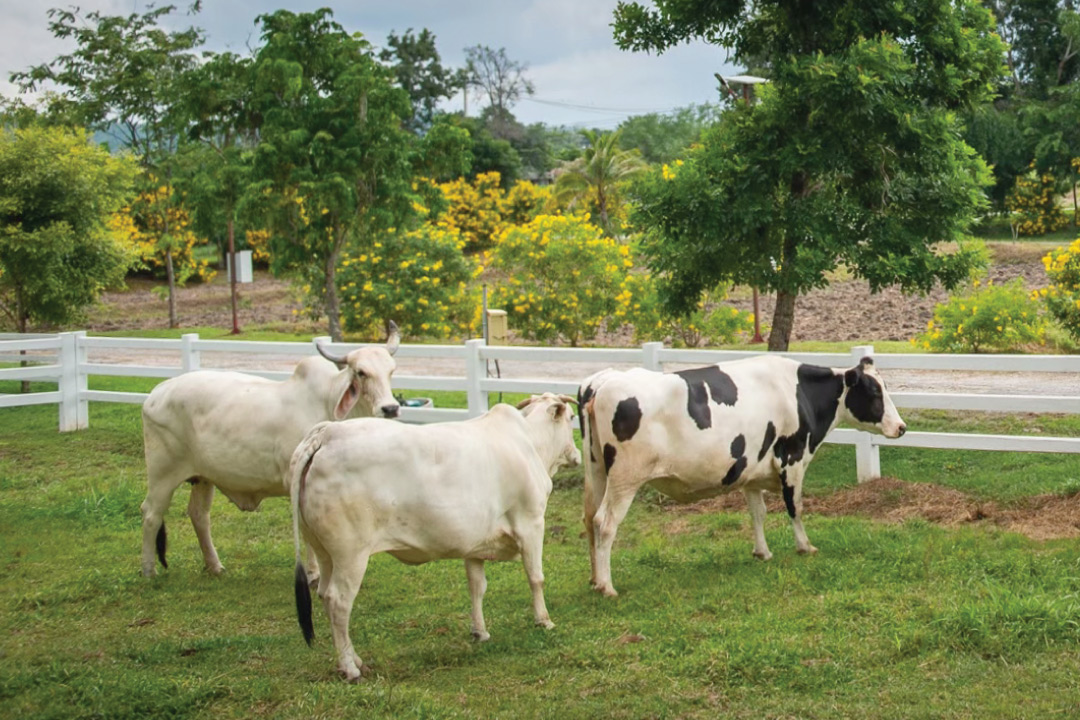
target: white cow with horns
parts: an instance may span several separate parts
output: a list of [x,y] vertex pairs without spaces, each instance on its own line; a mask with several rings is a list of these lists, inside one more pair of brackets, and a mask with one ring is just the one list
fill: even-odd
[[531,588],[536,624],[553,628],[543,597],[542,551],[546,504],[552,488],[551,476],[561,465],[578,465],[581,456],[573,441],[572,398],[545,393],[522,402],[517,409],[501,403],[482,416],[466,421],[417,426],[362,419],[316,425],[296,449],[291,462],[290,483],[296,553],[295,591],[299,624],[309,645],[313,636],[310,587],[300,557],[300,532],[316,555],[322,572],[317,589],[330,621],[339,670],[348,681],[359,681],[363,664],[353,648],[348,631],[353,602],[363,580],[370,556],[385,551],[406,564],[420,564],[439,559],[464,558],[472,605],[472,635],[481,642],[488,639],[481,604],[486,587],[484,561],[521,559]]
[[[278,382],[238,372],[205,370],[184,374],[157,385],[142,407],[144,446],[148,477],[148,493],[141,507],[143,523],[142,572],[147,577],[155,575],[155,549],[162,566],[167,567],[164,517],[175,490],[187,480],[192,486],[188,509],[208,570],[215,575],[224,570],[211,539],[209,513],[215,486],[241,510],[255,511],[264,498],[289,494],[285,483],[293,450],[313,426],[324,421],[367,416],[395,418],[400,408],[389,383],[396,364],[392,357],[401,342],[397,327],[392,321],[386,347],[372,346],[356,349],[339,358],[316,344],[321,357],[301,359],[289,380]],[[318,568],[311,562],[313,577]]]
[[763,530],[766,508],[763,491],[782,493],[799,553],[815,553],[802,525],[802,485],[806,468],[826,435],[841,421],[895,439],[907,430],[869,356],[852,369],[834,369],[806,364],[778,356],[761,356],[670,373],[637,369],[626,371],[605,370],[583,381],[579,391],[585,454],[584,522],[590,551],[593,587],[607,596],[617,595],[611,581],[610,557],[616,532],[640,486],[647,484],[678,501],[690,502],[734,490],[743,491],[750,509],[754,536],[754,555],[767,561],[771,556]]

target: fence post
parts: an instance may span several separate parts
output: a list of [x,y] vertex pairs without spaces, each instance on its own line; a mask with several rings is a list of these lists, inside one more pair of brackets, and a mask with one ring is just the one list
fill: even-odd
[[642,366],[646,369],[654,371],[662,371],[663,367],[659,357],[659,353],[664,347],[664,342],[647,342],[642,345],[643,355]]
[[198,333],[190,333],[181,335],[181,358],[182,372],[185,373],[200,369],[201,362],[200,352],[194,348],[194,343],[198,341],[199,337]]
[[485,345],[485,341],[481,339],[471,339],[465,342],[466,352],[466,366],[467,404],[470,417],[476,417],[487,412],[489,403],[487,392],[482,390],[480,384],[485,376],[485,365],[480,356],[480,351]]
[[[861,483],[881,476],[880,455],[880,447],[873,443],[873,436],[866,432],[860,432],[855,446],[856,450],[857,481]],[[856,365],[863,357],[874,357],[874,346],[856,346],[851,348],[851,354]]]
[[59,333],[61,344],[58,357],[61,368],[59,384],[61,399],[59,406],[59,432],[69,432],[88,428],[88,405],[83,394],[88,388],[86,374],[80,370],[80,366],[86,362],[86,349],[81,341],[85,336],[85,331]]

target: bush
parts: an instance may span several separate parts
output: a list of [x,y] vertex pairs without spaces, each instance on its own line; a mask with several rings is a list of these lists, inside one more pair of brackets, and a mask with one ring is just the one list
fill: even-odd
[[933,319],[928,323],[927,330],[911,342],[934,352],[975,352],[992,349],[1000,351],[1016,350],[1027,344],[1044,341],[1046,324],[1040,313],[1040,304],[1025,290],[1022,279],[1018,278],[1004,285],[995,286],[991,283],[984,286],[977,280],[968,292],[950,297],[948,303],[936,305]]
[[443,338],[470,334],[479,327],[481,302],[469,285],[478,270],[477,264],[462,254],[464,241],[458,232],[425,224],[417,230],[386,236],[369,248],[351,249],[342,262],[338,278],[342,301],[342,313],[346,330],[373,335],[381,334],[386,320],[395,320],[405,336]]
[[119,240],[131,250],[136,258],[135,267],[151,271],[157,278],[166,276],[166,251],[171,250],[176,283],[181,286],[189,280],[209,282],[216,274],[207,260],[200,260],[195,257],[194,247],[207,244],[207,239],[197,237],[191,228],[191,216],[185,208],[176,204],[172,190],[166,185],[141,193],[133,203],[114,216],[110,222],[110,229]]
[[439,186],[443,195],[445,209],[434,207],[434,214],[438,215],[437,224],[449,230],[458,230],[465,241],[465,249],[470,252],[489,249],[494,243],[497,236],[509,225],[528,223],[548,205],[551,192],[526,181],[517,182],[507,193],[500,186],[501,175],[494,171],[477,175],[472,183],[463,178]]
[[491,266],[495,273],[506,278],[493,288],[492,305],[506,309],[511,326],[524,337],[543,342],[563,338],[574,346],[594,338],[603,322],[609,319],[609,327],[620,325],[628,320],[634,304],[634,291],[629,269],[633,266],[629,247],[603,235],[601,229],[589,223],[586,216],[540,215],[527,224],[510,226],[499,236],[491,256]]
[[747,335],[753,332],[753,314],[721,303],[728,296],[721,287],[703,294],[694,311],[687,316],[679,317],[666,313],[662,306],[654,283],[647,277],[638,281],[642,287],[640,308],[635,314],[636,338],[640,341],[662,340],[670,337],[674,346],[692,348],[734,343],[739,335]]
[[1056,202],[1056,182],[1052,175],[1032,172],[1025,176],[1017,177],[1014,189],[1006,198],[1006,208],[1020,217],[1013,222],[1016,230],[1020,235],[1031,236],[1041,235],[1058,230],[1066,225],[1068,221],[1063,212]]
[[1051,283],[1049,287],[1038,292],[1044,299],[1049,312],[1062,326],[1074,340],[1080,341],[1080,239],[1074,241],[1066,248],[1060,247],[1046,255],[1042,260]]

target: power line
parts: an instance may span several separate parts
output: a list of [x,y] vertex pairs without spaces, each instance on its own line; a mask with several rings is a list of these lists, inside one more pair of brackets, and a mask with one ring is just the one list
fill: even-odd
[[552,106],[578,110],[608,114],[616,113],[627,114],[670,114],[678,111],[682,108],[667,108],[663,109],[653,108],[609,108],[550,100],[543,99],[530,96],[527,96],[521,99],[541,104]]

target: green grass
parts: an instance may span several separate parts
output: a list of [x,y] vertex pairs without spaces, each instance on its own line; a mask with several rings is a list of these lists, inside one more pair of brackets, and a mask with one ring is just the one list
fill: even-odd
[[[893,527],[857,517],[808,516],[807,529],[820,554],[797,556],[784,515],[770,514],[766,532],[775,556],[768,564],[753,560],[746,512],[682,515],[644,495],[632,506],[616,544],[612,567],[620,598],[605,599],[588,590],[588,557],[580,531],[580,471],[562,474],[549,504],[545,550],[546,596],[556,628],[548,633],[532,626],[527,584],[519,563],[489,563],[485,613],[493,641],[480,645],[469,641],[468,597],[462,564],[454,560],[410,568],[382,554],[372,559],[350,626],[358,652],[377,672],[359,687],[336,679],[325,614],[317,606],[315,648],[303,645],[293,609],[291,526],[286,502],[269,499],[258,513],[240,513],[219,495],[213,512],[215,541],[228,571],[218,579],[207,575],[185,509],[187,489],[178,491],[169,514],[170,568],[152,581],[139,577],[139,507],[145,488],[138,407],[92,403],[90,430],[60,435],[54,406],[0,409],[0,716],[16,718],[410,717],[952,718],[1074,717],[1080,714],[1080,548],[1075,541],[1038,542],[990,528],[945,529],[917,520]],[[944,483],[1002,501],[1049,491],[1080,473],[1069,457],[885,448],[882,469],[907,481]],[[807,491],[824,495],[854,483],[853,449],[826,445],[808,472]],[[1080,436],[1072,419],[966,414],[965,432],[999,432],[1013,428]],[[957,415],[925,411],[905,417],[918,430],[954,427]],[[138,391],[154,381],[97,378],[95,387]],[[457,396],[436,394],[444,407]]]

